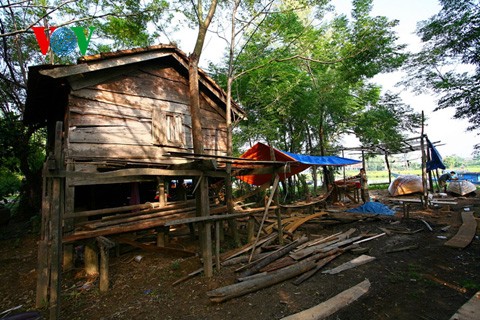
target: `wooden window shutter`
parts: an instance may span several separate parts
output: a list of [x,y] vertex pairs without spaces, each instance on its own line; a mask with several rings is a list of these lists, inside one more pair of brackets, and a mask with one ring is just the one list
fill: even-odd
[[153,142],[154,144],[163,145],[167,144],[167,140],[165,127],[166,119],[166,113],[161,111],[156,108],[153,109],[152,120],[152,134]]
[[160,110],[154,109],[152,117],[152,135],[154,144],[165,145],[171,145],[184,148],[185,144],[185,135],[184,124],[182,120],[182,115],[177,113],[169,112],[165,112]]

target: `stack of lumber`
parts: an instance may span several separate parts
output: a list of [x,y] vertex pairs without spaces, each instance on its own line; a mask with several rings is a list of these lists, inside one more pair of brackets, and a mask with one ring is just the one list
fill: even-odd
[[[85,221],[75,223],[75,230],[70,234],[65,236],[63,242],[70,242],[78,240],[116,234],[172,225],[198,222],[217,219],[221,214],[224,218],[227,211],[227,206],[210,206],[210,213],[211,217],[196,217],[196,209],[194,201],[187,201],[183,202],[176,202],[161,206],[157,203],[148,203],[136,205],[86,211],[65,214],[64,219],[73,219],[90,217],[88,219],[97,218],[93,220]],[[247,217],[259,212],[265,211],[265,207],[245,210],[235,210],[234,214],[227,216],[230,218]],[[272,206],[268,210],[274,210],[278,207]]]
[[[297,285],[308,279],[336,258],[348,251],[358,247],[360,243],[376,238],[385,234],[373,235],[355,235],[358,231],[352,228],[344,232],[333,234],[319,239],[309,240],[303,236],[267,254],[257,255],[255,260],[236,269],[239,274],[237,278],[238,283],[215,289],[206,293],[212,302],[221,302],[259,290],[296,277],[293,283]],[[249,250],[246,245],[243,249],[237,250],[232,254],[228,253],[223,256],[223,265],[229,264],[229,260],[234,258],[238,261],[249,261],[247,257],[240,259],[240,252],[245,252]],[[347,262],[348,266],[343,266],[342,271],[370,261],[374,257],[362,256],[359,260]],[[260,239],[257,244],[260,248],[260,241],[265,245],[275,234]]]

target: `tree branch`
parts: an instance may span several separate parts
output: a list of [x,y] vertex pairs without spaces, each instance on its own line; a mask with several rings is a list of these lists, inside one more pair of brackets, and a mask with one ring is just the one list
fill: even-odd
[[62,7],[68,4],[69,3],[77,1],[75,0],[69,0],[65,2],[60,4],[56,7],[52,9],[48,12],[43,15],[25,28],[23,29],[17,30],[10,32],[0,34],[0,37],[6,37],[23,33],[25,33],[34,26],[54,12],[58,10]]

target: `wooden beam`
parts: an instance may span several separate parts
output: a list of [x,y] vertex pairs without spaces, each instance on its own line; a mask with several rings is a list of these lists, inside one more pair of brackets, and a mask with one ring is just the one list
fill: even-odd
[[457,311],[450,319],[451,320],[475,320],[480,318],[480,291],[479,291],[474,295],[473,295],[467,303],[466,303],[459,309]]
[[241,282],[207,292],[207,294],[212,302],[223,302],[233,298],[241,296],[276,284],[294,277],[314,268],[316,265],[314,261],[303,261],[282,269],[272,272],[260,277],[246,281]]
[[173,55],[173,51],[167,52],[152,51],[154,52],[150,52],[138,53],[134,55],[128,56],[123,55],[115,59],[110,58],[105,60],[92,61],[88,63],[83,63],[66,67],[64,66],[56,68],[45,70],[41,70],[39,73],[43,75],[55,78],[71,77],[82,73],[86,73],[125,65],[135,63],[156,59]]
[[123,169],[112,171],[99,173],[95,172],[66,172],[65,175],[73,180],[73,185],[80,185],[79,183],[83,180],[93,180],[91,179],[99,180],[103,179],[123,177],[140,176],[182,176],[186,177],[190,176],[192,177],[204,175],[214,177],[225,177],[226,173],[222,172],[210,171],[204,172],[200,170],[172,170],[168,169],[146,168],[130,168],[128,169]]
[[455,248],[464,248],[471,243],[476,232],[477,224],[476,220],[474,219],[473,212],[462,212],[461,214],[462,220],[462,224],[456,235],[446,242],[444,245]]
[[174,225],[191,223],[208,222],[213,222],[230,219],[247,217],[251,214],[248,213],[240,213],[236,214],[220,215],[207,216],[203,216],[187,218],[174,220],[169,221],[165,223],[165,226],[170,226]]
[[[136,222],[123,225],[112,226],[105,228],[94,230],[87,230],[77,231],[69,235],[65,235],[63,239],[63,243],[67,243],[83,239],[93,238],[99,236],[111,235],[116,234],[136,231],[153,228],[161,226],[164,226],[168,219],[164,217],[158,217],[160,218],[151,219],[140,222]],[[183,216],[181,214],[177,214],[167,217],[171,219]]]
[[348,289],[340,293],[326,301],[321,303],[316,306],[298,313],[282,318],[282,320],[300,320],[309,319],[314,320],[325,319],[339,310],[355,301],[369,291],[370,283],[368,278],[355,286]]
[[99,215],[115,213],[119,213],[129,211],[135,210],[150,209],[154,208],[159,207],[159,203],[152,203],[148,202],[144,204],[133,205],[118,207],[102,209],[84,211],[76,212],[68,212],[64,214],[64,219],[65,219],[94,216]]

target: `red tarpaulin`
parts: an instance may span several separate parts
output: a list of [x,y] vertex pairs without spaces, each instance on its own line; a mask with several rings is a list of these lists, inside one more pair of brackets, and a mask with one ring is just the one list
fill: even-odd
[[[290,173],[280,174],[280,181],[281,181],[310,167],[310,165],[302,164],[298,162],[293,158],[274,148],[273,147],[275,159],[271,159],[270,147],[262,143],[258,143],[241,155],[240,158],[256,160],[270,161],[272,160],[284,162],[292,162],[296,164],[290,166]],[[237,178],[247,183],[255,185],[261,185],[272,180],[272,174],[261,174],[259,175],[251,175],[237,176]]]

